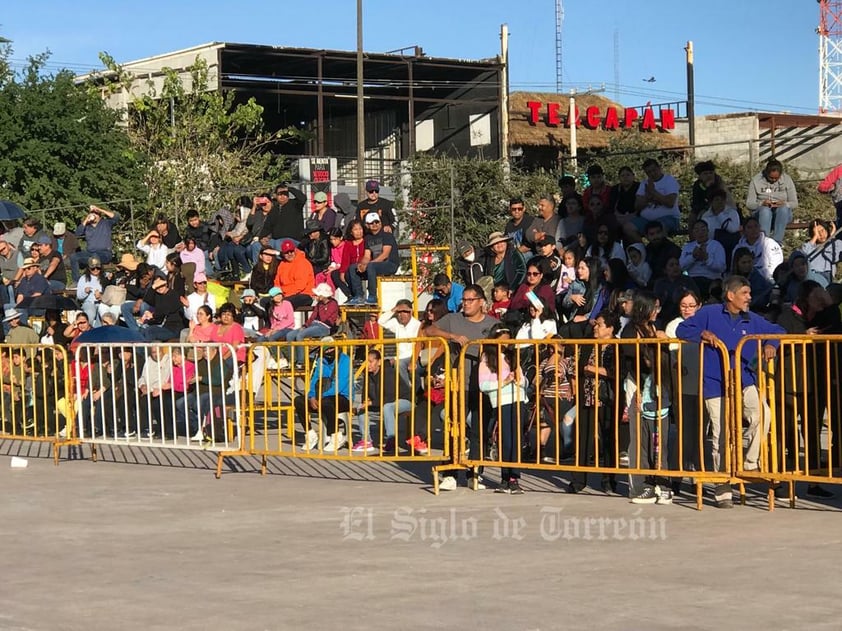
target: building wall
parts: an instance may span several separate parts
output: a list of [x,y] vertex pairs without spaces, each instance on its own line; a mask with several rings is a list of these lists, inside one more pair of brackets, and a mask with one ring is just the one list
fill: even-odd
[[[757,115],[749,113],[744,116],[713,119],[705,117],[696,117],[695,124],[696,159],[700,161],[709,159],[724,158],[739,162],[757,161],[757,142],[759,131]],[[689,138],[689,125],[687,121],[676,121],[675,133]]]

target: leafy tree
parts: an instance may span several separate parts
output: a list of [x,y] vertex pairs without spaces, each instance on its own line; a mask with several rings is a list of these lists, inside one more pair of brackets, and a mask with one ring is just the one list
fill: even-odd
[[[142,199],[144,194],[141,177],[142,158],[130,147],[127,136],[118,126],[118,115],[106,107],[101,98],[76,85],[72,73],[64,70],[53,75],[43,73],[49,52],[30,58],[26,67],[18,73],[13,72],[8,62],[11,54],[11,46],[0,47],[0,196],[17,202],[27,209],[66,207],[119,198]],[[74,226],[82,212],[79,208],[50,213],[49,220],[64,219]]]
[[[162,86],[158,93],[150,79],[142,95],[134,98],[125,114],[129,138],[134,149],[149,158],[144,178],[147,187],[150,213],[160,211],[177,218],[189,208],[199,208],[208,214],[224,205],[232,205],[239,194],[263,191],[285,175],[283,161],[270,150],[284,140],[298,133],[293,127],[270,134],[264,130],[263,107],[252,98],[243,103],[235,103],[235,94],[204,89],[208,82],[207,63],[198,58],[187,70],[190,80],[188,86],[176,70],[165,68]],[[135,89],[144,82],[121,67],[103,52],[99,57],[111,72],[104,75],[107,89],[114,91]]]

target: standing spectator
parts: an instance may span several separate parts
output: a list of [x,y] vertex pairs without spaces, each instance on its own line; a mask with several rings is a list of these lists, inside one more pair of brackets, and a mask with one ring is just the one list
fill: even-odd
[[667,233],[673,234],[678,230],[680,219],[678,200],[680,186],[677,180],[671,175],[665,174],[657,160],[650,158],[643,163],[643,169],[648,177],[639,186],[636,198],[636,208],[641,214],[624,225],[627,237],[635,241],[640,241],[642,232],[646,230],[649,222],[659,222]]
[[[472,284],[464,289],[462,310],[457,313],[449,314],[425,327],[424,336],[441,337],[450,342],[454,343],[460,348],[468,347],[465,357],[464,367],[466,372],[463,383],[467,383],[467,410],[470,425],[469,438],[470,446],[469,453],[470,459],[478,459],[480,454],[479,427],[483,421],[480,412],[481,393],[479,389],[478,378],[479,346],[470,342],[485,339],[488,332],[497,321],[485,314],[486,297],[481,287]],[[439,486],[440,490],[455,490],[458,484],[452,473],[443,478]],[[477,480],[476,488],[480,490],[486,487]],[[472,487],[472,474],[469,470],[469,487]],[[509,239],[502,233],[495,233],[505,240]]]
[[[419,337],[421,323],[412,313],[412,302],[406,299],[400,299],[391,310],[385,311],[379,317],[378,324],[386,330],[392,333],[396,339],[413,339]],[[409,368],[413,358],[414,352],[413,343],[398,343],[396,348],[397,354],[398,370],[400,377],[406,384],[410,384]]]
[[[313,290],[317,300],[309,317],[302,328],[288,333],[286,340],[290,342],[300,342],[307,339],[320,339],[335,332],[339,322],[340,316],[338,303],[333,297],[333,291],[328,284],[322,283]],[[302,345],[295,348],[295,361],[297,369],[303,369],[305,365],[305,347]]]
[[[351,287],[355,296],[362,296],[362,289],[359,276],[365,274],[367,281],[367,288],[368,296],[365,300],[365,304],[376,305],[378,301],[377,296],[377,277],[394,275],[397,271],[400,261],[397,243],[393,235],[383,229],[380,217],[376,212],[369,212],[365,218],[369,232],[365,237],[365,252],[362,260],[357,266],[358,274],[350,274]],[[348,304],[362,304],[362,299],[356,298]]]
[[328,232],[337,226],[337,214],[335,210],[328,205],[328,197],[325,192],[321,191],[314,194],[314,203],[315,207],[309,220],[318,221],[325,232]]
[[761,225],[757,217],[747,217],[743,223],[743,236],[735,246],[735,250],[744,247],[749,249],[754,256],[754,264],[763,277],[771,282],[775,270],[784,260],[782,248],[778,242],[768,237],[761,229]]
[[836,210],[836,217],[835,226],[842,226],[842,163],[833,168],[818,186],[818,191],[822,193],[830,194]]
[[6,289],[3,298],[2,303],[14,303],[15,280],[19,269],[19,262],[16,250],[10,242],[6,240],[5,234],[0,237],[0,272],[2,275],[2,282]]
[[[517,463],[520,459],[520,443],[524,428],[529,421],[527,389],[527,381],[522,371],[514,346],[506,345],[486,344],[483,350],[478,369],[478,387],[488,398],[496,429],[489,430],[495,435],[499,435],[499,458],[503,463]],[[496,492],[522,495],[523,491],[519,484],[520,473],[517,468],[504,464],[501,468],[501,482]],[[512,340],[511,332],[504,324],[500,323],[493,326],[486,337],[497,340]]]
[[707,299],[711,282],[715,280],[721,280],[722,276],[726,269],[726,262],[725,251],[720,243],[709,238],[709,231],[708,224],[703,220],[699,219],[695,223],[692,230],[693,241],[688,242],[684,247],[679,261],[683,272],[693,279],[700,290],[702,301]]
[[262,228],[258,235],[262,246],[269,245],[278,250],[283,239],[298,239],[304,223],[304,207],[306,203],[306,194],[282,181],[275,189],[275,202],[265,220]]
[[377,214],[382,224],[384,233],[397,233],[397,224],[392,201],[385,198],[380,197],[380,183],[376,180],[368,180],[365,185],[365,189],[367,198],[358,203],[356,213],[357,219],[368,224],[368,216],[372,213]]
[[510,217],[505,226],[504,231],[509,237],[514,247],[518,249],[525,258],[531,257],[534,244],[530,239],[531,229],[535,218],[531,214],[526,214],[524,201],[520,198],[512,198],[509,203],[509,211]]
[[[725,370],[722,355],[714,345],[719,340],[729,349],[731,370],[740,370],[743,393],[743,422],[748,423],[748,446],[743,465],[745,471],[758,470],[761,443],[768,430],[768,421],[761,428],[761,418],[769,419],[769,412],[760,410],[766,403],[761,401],[757,385],[757,361],[771,361],[776,355],[778,342],[769,340],[763,346],[763,359],[757,357],[758,344],[745,344],[740,357],[736,355],[737,345],[745,335],[778,335],[786,332],[783,328],[750,311],[751,291],[748,281],[740,276],[732,276],[724,283],[724,305],[706,305],[693,316],[680,323],[675,334],[681,339],[695,343],[706,342],[703,352],[703,398],[709,425],[708,435],[714,472],[724,471],[726,442],[725,421]],[[726,483],[715,488],[715,501],[718,508],[731,508],[733,504],[730,484]]]
[[86,239],[86,249],[82,251],[73,253],[70,258],[71,264],[71,274],[74,282],[78,281],[81,275],[80,267],[88,264],[88,259],[94,255],[101,263],[107,264],[113,260],[112,245],[112,234],[114,225],[120,221],[120,214],[91,204],[89,213],[75,231],[75,236]]
[[285,239],[281,245],[281,260],[278,265],[274,285],[282,290],[286,299],[292,303],[294,307],[302,307],[309,306],[312,302],[315,283],[313,268],[303,252],[297,249],[292,239]]
[[433,297],[445,301],[449,312],[457,312],[461,307],[461,303],[464,286],[458,283],[452,282],[450,278],[445,273],[437,273],[433,280],[433,289],[434,287]]
[[754,216],[758,219],[762,231],[780,244],[783,243],[786,227],[792,220],[793,212],[798,205],[798,199],[794,183],[791,177],[783,171],[782,163],[775,159],[770,159],[762,172],[754,176],[749,184],[746,205],[749,210],[754,211]]
[[247,248],[249,259],[253,266],[257,264],[259,253],[266,247],[268,247],[268,238],[263,240],[259,238],[268,217],[272,208],[271,200],[266,196],[254,197],[252,208],[246,220],[246,225],[252,238]]

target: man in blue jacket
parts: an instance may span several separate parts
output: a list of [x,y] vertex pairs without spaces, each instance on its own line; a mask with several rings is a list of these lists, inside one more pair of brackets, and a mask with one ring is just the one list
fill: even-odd
[[[308,451],[317,450],[322,433],[320,425],[324,424],[329,430],[334,430],[324,445],[323,452],[332,453],[338,452],[347,442],[347,436],[339,426],[337,414],[349,412],[353,398],[353,388],[354,376],[352,363],[348,355],[338,351],[333,344],[334,338],[327,336],[321,341],[330,346],[324,346],[320,355],[314,362],[307,395],[297,395],[294,401],[294,409],[303,426],[307,429],[305,441],[301,448]],[[314,427],[310,425],[310,416],[313,412],[318,416]]]
[[[742,338],[751,335],[778,335],[786,333],[784,329],[749,311],[751,300],[751,290],[749,282],[741,276],[732,276],[723,284],[724,304],[704,306],[695,315],[679,324],[676,335],[681,339],[696,343],[704,342],[703,396],[711,430],[710,446],[714,471],[724,471],[724,454],[726,447],[726,432],[722,431],[726,388],[723,361],[720,353],[713,345],[717,339],[724,343],[729,352],[731,370],[736,370],[739,361],[743,399],[743,420],[749,424],[749,438],[744,460],[744,471],[757,470],[761,443],[769,427],[769,412],[766,402],[761,402],[757,385],[758,343],[744,344],[740,357],[736,357],[737,345]],[[733,507],[731,486],[727,484],[716,487],[715,498],[717,507],[728,508]],[[774,359],[779,343],[770,339],[763,344],[763,362]],[[762,418],[763,430],[759,431]]]

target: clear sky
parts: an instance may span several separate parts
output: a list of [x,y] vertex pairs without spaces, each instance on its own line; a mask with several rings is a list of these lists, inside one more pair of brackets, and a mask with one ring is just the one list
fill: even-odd
[[[564,0],[563,77],[566,89],[606,86],[605,95],[629,106],[682,100],[686,93],[684,46],[689,39],[694,41],[697,113],[753,110],[816,113],[818,106],[818,41],[819,3],[809,0],[642,0]],[[22,66],[27,56],[49,49],[52,53],[50,68],[67,67],[82,73],[99,67],[97,52],[106,50],[120,63],[213,41],[352,50],[356,48],[356,0],[324,0],[309,2],[247,0],[187,2],[156,0],[137,2],[90,0],[6,0],[0,15],[0,36],[13,40],[15,66]],[[510,32],[510,84],[512,90],[555,91],[555,1],[547,0],[364,0],[364,37],[366,50],[382,52],[418,44],[430,56],[482,59],[500,53],[499,26],[507,22]],[[615,30],[619,41],[619,82],[615,85]]]

